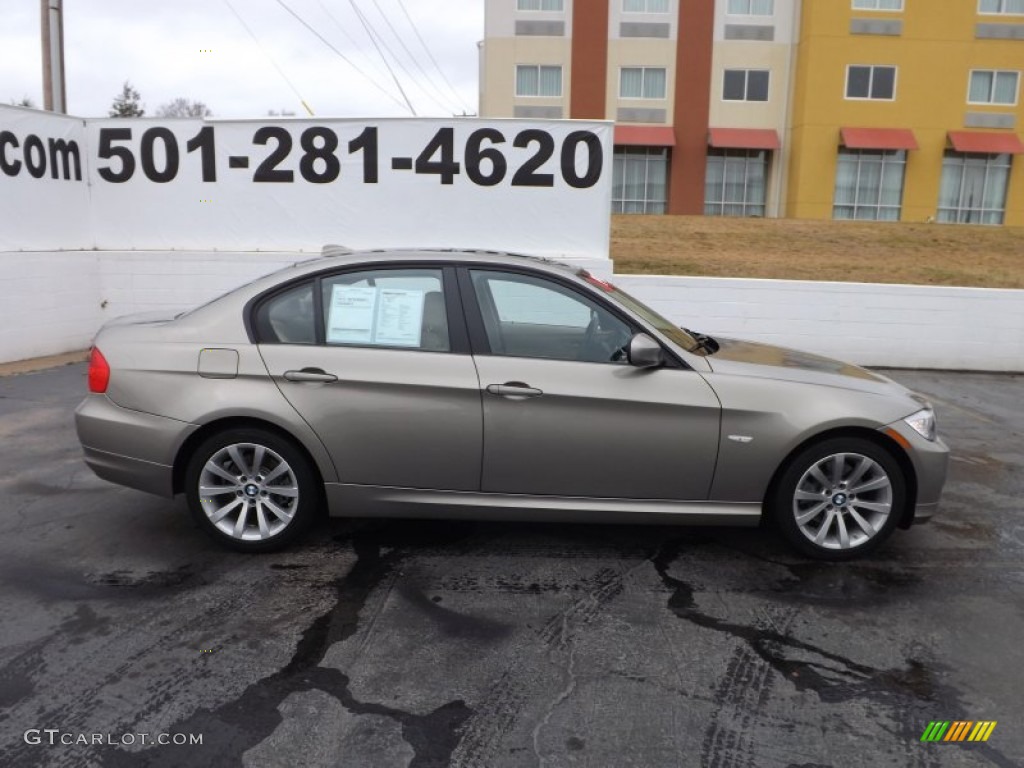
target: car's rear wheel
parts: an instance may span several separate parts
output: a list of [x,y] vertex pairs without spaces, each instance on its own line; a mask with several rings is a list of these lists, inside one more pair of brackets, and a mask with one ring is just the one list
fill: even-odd
[[314,473],[305,455],[289,441],[270,432],[259,429],[232,429],[213,435],[202,443],[193,454],[186,469],[185,484],[189,506],[199,525],[222,544],[240,551],[261,552],[278,550],[294,540],[313,520],[320,497]]
[[891,453],[883,447],[867,439],[851,437],[828,439],[812,445],[802,451],[789,462],[776,486],[771,506],[781,531],[796,548],[806,555],[822,560],[844,560],[863,555],[877,548],[893,532],[904,509],[907,484],[902,469]]

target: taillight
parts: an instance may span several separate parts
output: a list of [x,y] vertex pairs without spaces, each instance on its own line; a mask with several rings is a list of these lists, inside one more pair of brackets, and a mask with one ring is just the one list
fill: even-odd
[[95,393],[105,393],[108,386],[110,375],[110,368],[108,363],[98,348],[93,347],[90,356],[88,374],[88,387],[90,392]]

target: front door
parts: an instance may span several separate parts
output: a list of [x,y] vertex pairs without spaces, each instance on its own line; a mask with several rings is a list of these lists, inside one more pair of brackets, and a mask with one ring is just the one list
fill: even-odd
[[481,490],[487,492],[625,499],[707,500],[715,466],[719,436],[720,405],[712,389],[696,372],[681,368],[642,370],[628,365],[622,350],[636,329],[596,300],[559,281],[541,276],[472,268],[464,285],[472,289],[477,305],[470,310],[470,322],[481,324],[488,349],[475,357],[480,379],[485,431]]

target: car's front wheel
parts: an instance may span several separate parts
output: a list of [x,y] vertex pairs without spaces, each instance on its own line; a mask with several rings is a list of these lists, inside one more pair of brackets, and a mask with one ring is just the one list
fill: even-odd
[[308,526],[314,517],[319,498],[315,474],[304,454],[289,441],[262,429],[231,429],[211,436],[195,450],[185,471],[186,493],[190,510],[200,526],[222,544],[240,551],[261,552],[278,550],[290,542]]
[[822,560],[845,560],[865,554],[875,549],[893,532],[904,509],[907,484],[901,467],[890,452],[878,444],[862,438],[849,437],[828,439],[805,448],[789,462],[776,486],[771,506],[782,533],[803,554]]

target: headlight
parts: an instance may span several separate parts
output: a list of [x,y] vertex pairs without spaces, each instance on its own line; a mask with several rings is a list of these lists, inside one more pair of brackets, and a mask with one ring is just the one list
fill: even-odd
[[927,440],[932,441],[936,440],[936,425],[935,414],[930,406],[917,412],[903,419],[907,424]]

